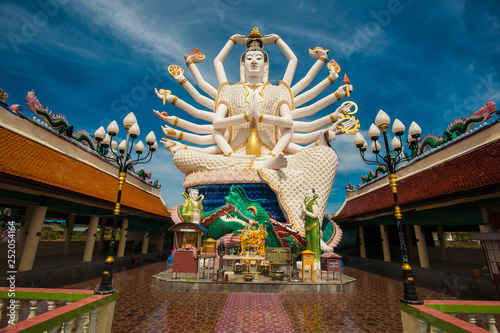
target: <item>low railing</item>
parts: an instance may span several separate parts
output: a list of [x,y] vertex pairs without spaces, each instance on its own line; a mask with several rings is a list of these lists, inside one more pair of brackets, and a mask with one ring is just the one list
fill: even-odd
[[85,290],[58,289],[22,288],[11,289],[1,287],[0,292],[0,322],[4,322],[7,326],[0,329],[0,333],[17,332],[59,332],[71,332],[76,330],[77,333],[110,332],[113,318],[115,303],[118,297],[117,293],[106,295],[94,295],[93,291]]
[[[420,333],[427,332],[430,325],[430,332],[493,332],[498,333],[496,326],[495,314],[500,314],[500,302],[490,301],[454,301],[426,300],[423,305],[410,305],[399,302],[404,333]],[[488,327],[488,330],[477,325],[482,320],[482,326]],[[462,316],[465,320],[458,318]]]

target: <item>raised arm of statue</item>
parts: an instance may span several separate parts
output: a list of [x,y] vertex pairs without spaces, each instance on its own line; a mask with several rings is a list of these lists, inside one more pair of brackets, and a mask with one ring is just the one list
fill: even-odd
[[[297,108],[291,112],[293,119],[297,119],[308,116],[313,115],[319,111],[322,110],[337,101],[346,96],[346,86],[342,85],[333,93],[312,104],[302,108]],[[349,90],[351,93],[353,89],[352,85],[348,85]]]
[[213,110],[214,106],[214,100],[200,94],[198,90],[189,82],[187,78],[186,79],[182,73],[181,75],[174,77],[175,80],[179,83],[180,83],[196,102],[211,110]]
[[212,135],[215,142],[219,147],[222,152],[228,157],[240,158],[251,159],[256,157],[253,155],[247,155],[235,153],[224,136],[224,132],[227,127],[236,125],[246,121],[243,115],[239,115],[231,117],[227,117],[228,109],[226,103],[221,103],[217,108],[213,124],[214,124]]
[[291,88],[292,93],[293,97],[300,93],[303,89],[309,85],[316,76],[323,65],[327,62],[328,58],[328,51],[323,49],[317,46],[314,50],[309,49],[309,55],[313,58],[318,59],[311,68],[308,72],[304,78],[303,78]]
[[308,133],[293,133],[292,143],[304,144],[315,143],[312,145],[329,145],[330,142],[335,140],[336,135],[343,134],[339,127],[340,124],[342,124],[343,128],[349,130],[355,126],[356,122],[355,120],[349,119],[350,120],[338,119],[333,125],[328,128]]
[[216,145],[211,146],[207,147],[196,147],[180,143],[180,142],[171,139],[165,138],[167,140],[161,140],[160,142],[164,144],[165,148],[173,153],[174,153],[179,150],[188,150],[195,151],[200,153],[209,154],[218,154],[221,152],[220,148]]
[[212,134],[213,138],[217,145],[224,154],[228,157],[236,158],[251,159],[255,159],[255,155],[248,155],[236,153],[233,151],[231,147],[227,141],[224,137],[223,133],[224,133],[222,129],[214,129]]
[[275,125],[284,128],[292,128],[294,123],[290,113],[290,108],[288,104],[284,103],[280,105],[280,116],[275,116],[256,112],[252,113],[251,111],[249,115],[249,120],[254,119],[258,122],[262,123]]
[[197,109],[175,96],[170,93],[170,91],[161,89],[158,91],[155,87],[155,93],[159,98],[176,106],[185,112],[191,115],[196,118],[210,122],[212,122],[214,118],[214,113]]
[[339,75],[337,74],[332,66],[330,73],[327,77],[315,86],[309,90],[302,94],[298,96],[294,99],[295,106],[298,107],[308,102],[319,95],[322,92],[329,86],[335,82],[338,79]]
[[317,204],[313,204],[311,207],[311,211],[306,210],[305,215],[306,215],[311,218],[314,219],[318,218],[318,206]]
[[276,34],[272,34],[268,35],[265,35],[262,40],[264,45],[268,45],[274,43],[278,46],[288,60],[288,63],[283,80],[285,82],[290,86],[294,76],[297,65],[297,59],[295,55],[288,45]]
[[220,85],[228,80],[227,79],[223,64],[232,49],[235,44],[239,44],[246,45],[246,38],[242,35],[236,34],[231,37],[223,48],[217,56],[214,61],[214,66],[219,86]]
[[197,84],[202,90],[215,100],[216,96],[217,90],[211,85],[205,81],[198,69],[195,63],[200,63],[204,61],[206,57],[200,52],[195,48],[191,54],[187,55],[186,60],[186,65],[191,72]]
[[[293,134],[293,130],[291,120],[290,109],[288,104],[284,103],[280,107],[280,115],[281,121],[285,122],[284,126],[278,125],[280,127],[281,135],[272,151],[272,156],[275,156],[279,154],[284,150],[285,150],[289,143],[291,142]],[[278,124],[277,118],[276,120],[276,124]]]
[[227,115],[228,107],[223,101],[218,106],[215,115],[214,119],[213,124],[214,129],[221,129],[240,124],[250,121],[248,114],[241,114],[228,117]]
[[340,117],[350,112],[352,107],[354,107],[354,103],[349,102],[347,104],[339,106],[335,111],[335,112],[311,122],[299,121],[293,121],[294,132],[311,132],[319,129],[332,123],[334,123],[339,120]]
[[189,131],[198,134],[212,134],[213,125],[202,125],[193,123],[182,119],[176,116],[171,116],[165,115],[156,110],[153,110],[156,116],[166,122],[172,125]]
[[166,126],[162,126],[162,129],[165,134],[170,137],[178,140],[182,140],[200,145],[208,145],[216,143],[211,135],[201,135],[193,134],[174,129],[169,126],[164,125]]

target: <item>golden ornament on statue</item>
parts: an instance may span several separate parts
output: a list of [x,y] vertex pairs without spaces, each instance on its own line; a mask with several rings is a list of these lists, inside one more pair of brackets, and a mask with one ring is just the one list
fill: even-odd
[[340,65],[333,59],[327,64],[327,66],[328,70],[331,71],[332,67],[332,65],[335,72],[336,74],[340,73],[341,69]]
[[165,105],[167,95],[171,94],[171,91],[169,90],[161,89],[160,88],[159,93],[163,95],[163,105]]
[[358,109],[358,108],[357,104],[351,101],[346,101],[342,103],[341,106],[343,106],[347,104],[353,104],[355,107],[354,111],[345,112],[341,111],[346,115],[352,115],[356,113],[357,113]]
[[257,27],[254,27],[252,31],[248,36],[248,38],[262,38],[262,36]]
[[341,119],[346,120],[354,120],[355,122],[355,126],[350,129],[349,130],[344,128],[342,123],[339,124],[338,127],[341,131],[342,133],[349,134],[354,134],[359,130],[360,126],[359,120],[357,120],[354,116],[350,115],[346,115],[341,118]]
[[176,77],[182,74],[184,74],[184,71],[182,67],[177,65],[171,65],[168,67],[168,71],[171,76]]

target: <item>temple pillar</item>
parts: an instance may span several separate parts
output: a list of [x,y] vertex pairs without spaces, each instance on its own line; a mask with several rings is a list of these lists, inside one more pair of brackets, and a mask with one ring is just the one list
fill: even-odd
[[25,245],[26,238],[28,233],[31,220],[32,220],[33,214],[35,207],[34,205],[30,205],[26,207],[24,215],[24,220],[23,225],[22,225],[17,238],[16,251],[16,259],[18,259],[22,257],[23,250]]
[[70,249],[71,241],[76,214],[72,213],[70,213],[67,219],[67,226],[64,239],[64,243],[63,254],[68,254]]
[[163,233],[157,236],[159,237],[158,244],[158,249],[161,253],[162,250],[163,252],[164,244],[165,233]]
[[483,233],[489,233],[496,232],[493,227],[492,224],[492,218],[490,209],[487,207],[481,207],[481,211],[482,219],[484,224],[479,226],[480,228],[480,232]]
[[127,235],[128,231],[127,230],[129,226],[129,220],[127,219],[123,219],[122,222],[121,230],[121,234],[118,247],[117,256],[118,257],[123,257],[124,255],[126,245]]
[[362,258],[366,258],[366,247],[364,235],[364,229],[362,225],[360,226],[359,227],[359,231],[360,249],[360,257]]
[[418,255],[415,250],[415,244],[412,231],[411,229],[411,225],[407,224],[405,225],[407,240],[408,245],[407,252],[408,250],[408,255],[410,258],[413,257],[417,257]]
[[99,221],[99,217],[97,216],[92,216],[90,219],[89,227],[87,233],[87,238],[82,262],[91,262],[93,254],[98,223]]
[[104,236],[106,228],[106,224],[107,218],[105,217],[101,217],[100,220],[100,228],[98,238],[98,249],[99,251],[103,251],[104,249]]
[[391,262],[390,246],[388,236],[387,227],[384,225],[380,225],[381,238],[382,244],[383,253],[384,261],[389,262]]
[[448,261],[447,244],[447,242],[443,226],[437,226],[438,236],[438,237],[440,243],[440,247],[442,259],[444,261]]
[[43,206],[36,206],[33,211],[31,220],[23,251],[23,255],[21,258],[19,266],[18,271],[29,271],[32,269],[38,246],[41,234],[41,233],[47,210],[47,207]]
[[144,231],[144,233],[142,245],[142,254],[147,254],[149,245],[149,242],[148,231]]
[[420,267],[425,268],[430,268],[430,266],[425,236],[420,225],[414,225],[414,227],[416,239],[418,251],[420,263]]

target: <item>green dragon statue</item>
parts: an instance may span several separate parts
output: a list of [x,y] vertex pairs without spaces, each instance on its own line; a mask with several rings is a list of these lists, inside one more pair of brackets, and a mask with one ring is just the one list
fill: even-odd
[[[201,224],[209,231],[203,237],[215,239],[223,238],[227,247],[235,249],[239,246],[240,239],[239,237],[240,231],[246,225],[255,221],[259,225],[263,225],[268,233],[266,244],[267,247],[288,247],[295,240],[303,250],[306,248],[306,243],[305,238],[287,224],[276,221],[270,215],[260,204],[264,199],[252,200],[247,196],[242,186],[235,185],[230,188],[229,194],[224,198],[226,205],[211,211],[205,212],[205,218]],[[342,233],[340,229],[326,215],[323,220],[322,228],[323,234],[323,248],[333,247],[337,245],[340,240]],[[173,211],[173,215],[181,216],[181,207]]]
[[84,130],[80,129],[74,133],[74,126],[69,124],[66,119],[64,115],[60,114],[54,115],[46,106],[45,110],[35,95],[34,90],[27,93],[26,99],[27,103],[30,110],[36,115],[37,115],[43,119],[45,123],[55,130],[57,130],[62,136],[63,134],[66,136],[77,142],[84,144],[90,149],[95,151],[97,144],[92,140],[90,135]]
[[[476,125],[485,122],[491,118],[497,110],[495,103],[489,100],[486,105],[466,118],[458,118],[453,121],[444,132],[443,135],[439,136],[433,134],[429,134],[423,137],[420,145],[415,142],[407,142],[407,145],[410,151],[410,156],[406,155],[409,160],[426,153],[431,149],[436,148],[451,141],[468,132]],[[375,172],[371,171],[365,176],[361,176],[362,184],[373,180],[383,174],[387,174],[387,169],[383,166],[378,166]]]
[[495,103],[489,100],[486,105],[466,118],[457,118],[451,123],[441,136],[437,136],[432,134],[429,134],[422,138],[422,140],[419,151],[419,154],[427,153],[429,150],[437,147],[453,140],[471,130],[476,125],[485,122],[493,116],[496,110]]

